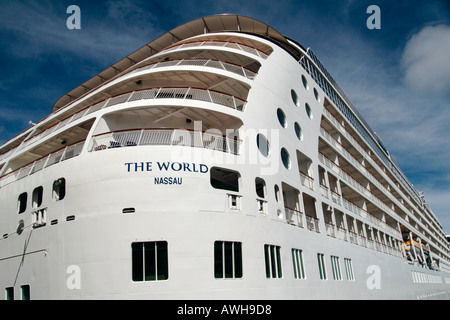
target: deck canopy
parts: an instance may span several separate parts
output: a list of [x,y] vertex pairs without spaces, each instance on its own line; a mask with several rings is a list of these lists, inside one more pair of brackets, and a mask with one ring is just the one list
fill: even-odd
[[284,36],[268,25],[255,19],[238,15],[225,14],[221,15],[216,15],[200,18],[187,23],[183,24],[168,32],[129,55],[64,95],[55,102],[52,111],[55,111],[100,85],[138,62],[143,60],[175,43],[191,37],[203,34],[228,31],[236,31],[259,35],[269,39],[276,43],[292,50],[296,51]]

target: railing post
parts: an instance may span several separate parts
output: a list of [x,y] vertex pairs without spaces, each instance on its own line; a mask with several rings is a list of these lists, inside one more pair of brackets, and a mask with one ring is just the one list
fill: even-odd
[[144,130],[145,129],[141,129],[140,132],[139,139],[138,137],[137,143],[138,147],[140,145]]

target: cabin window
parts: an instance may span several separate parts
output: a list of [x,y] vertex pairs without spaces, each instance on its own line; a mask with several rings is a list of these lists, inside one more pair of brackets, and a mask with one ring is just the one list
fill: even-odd
[[281,201],[280,190],[278,185],[275,185],[274,188],[275,198],[278,203],[282,202]]
[[309,104],[307,103],[305,103],[305,109],[307,114],[310,119],[313,119],[313,116],[311,108]]
[[55,201],[59,201],[64,199],[66,192],[66,182],[64,178],[60,178],[60,179],[54,181],[53,186],[53,198]]
[[325,265],[324,254],[320,253],[318,253],[317,256],[318,261],[319,275],[321,280],[327,280],[326,268]]
[[281,254],[281,249],[279,246],[271,245],[266,244],[264,247],[265,258],[266,276],[268,278],[282,278]]
[[331,261],[333,277],[334,280],[342,280],[342,278],[340,266],[339,257],[335,256],[331,256]]
[[309,87],[308,82],[305,76],[303,75],[301,76],[303,85],[306,90],[309,90]]
[[18,214],[20,214],[26,211],[27,203],[27,193],[25,192],[21,194],[20,194],[18,198]]
[[318,92],[316,88],[313,89],[315,100],[316,98],[316,101],[320,102],[320,97]]
[[268,139],[262,134],[258,134],[257,137],[257,145],[259,150],[264,157],[268,157],[270,154],[270,147]]
[[303,257],[303,253],[302,250],[296,249],[292,249],[291,251],[292,255],[294,274],[295,279],[305,279],[306,277],[304,267]]
[[168,279],[168,243],[165,241],[159,241],[155,242],[138,242],[132,243],[132,280],[136,282],[149,281],[159,281]]
[[352,260],[347,258],[344,258],[344,263],[345,267],[346,275],[348,281],[353,281],[355,280],[353,268],[352,264]]
[[291,92],[291,96],[293,101],[295,105],[295,106],[299,107],[299,101],[297,93],[296,94],[295,90],[292,89]]
[[5,299],[8,300],[14,300],[14,287],[9,287],[5,289]]
[[294,127],[295,133],[298,139],[301,141],[303,140],[303,135],[300,125],[296,122],[295,121]]
[[281,151],[281,156],[282,162],[286,169],[290,169],[291,167],[291,162],[290,157],[288,151],[284,148],[282,148]]
[[21,296],[22,300],[29,300],[31,299],[30,292],[30,285],[22,285],[21,288]]
[[32,199],[32,206],[33,208],[37,208],[41,206],[43,199],[43,187],[41,186],[39,187],[38,187],[33,190]]
[[239,192],[239,186],[240,174],[239,172],[223,168],[213,167],[210,171],[210,181],[212,186],[217,189],[227,190],[237,192]]
[[280,125],[284,128],[288,127],[287,126],[286,117],[284,112],[279,108],[277,110],[277,115]]
[[225,279],[242,278],[243,274],[242,263],[242,242],[215,241],[214,246],[214,270],[215,278]]
[[266,186],[265,181],[261,178],[256,178],[255,180],[255,184],[257,196],[261,198],[265,198],[266,192]]

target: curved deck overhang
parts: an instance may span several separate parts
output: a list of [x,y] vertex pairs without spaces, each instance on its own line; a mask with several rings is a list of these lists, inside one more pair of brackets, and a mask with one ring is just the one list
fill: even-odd
[[210,33],[232,31],[252,34],[263,37],[283,47],[291,52],[299,51],[295,47],[291,45],[287,38],[270,26],[262,22],[252,18],[239,15],[224,14],[205,17],[200,18],[181,25],[168,32],[129,55],[64,95],[56,101],[53,107],[53,112],[88,92],[99,85],[107,81],[136,63],[153,55],[178,42],[191,37]]

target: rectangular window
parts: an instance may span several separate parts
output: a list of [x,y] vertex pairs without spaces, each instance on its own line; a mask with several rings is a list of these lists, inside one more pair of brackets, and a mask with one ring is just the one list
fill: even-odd
[[212,187],[218,189],[227,190],[235,192],[239,192],[239,188],[240,174],[239,172],[223,168],[213,167],[210,171],[210,180]]
[[327,277],[325,265],[324,254],[318,253],[317,256],[318,260],[318,264],[320,277],[321,280],[327,280]]
[[158,241],[156,242],[140,242],[132,243],[132,277],[133,281],[153,281],[168,280],[168,245],[166,241]]
[[27,192],[20,194],[18,198],[18,214],[20,214],[26,211],[27,203]]
[[333,275],[333,279],[336,280],[342,280],[341,270],[340,268],[339,257],[333,256],[331,256],[331,262]]
[[60,179],[54,181],[53,186],[53,198],[55,201],[59,201],[64,199],[66,192],[66,182],[64,178],[60,178]]
[[30,285],[25,285],[21,286],[21,292],[22,300],[29,300],[31,299],[30,294]]
[[41,206],[43,199],[43,187],[41,186],[34,189],[32,195],[32,207],[34,208],[38,208]]
[[9,287],[5,289],[5,299],[8,300],[14,300],[14,287]]
[[353,281],[355,280],[352,263],[352,260],[347,258],[344,258],[345,269],[346,271],[346,276],[348,281]]
[[304,268],[304,266],[302,254],[302,250],[296,249],[292,249],[292,254],[294,273],[295,279],[304,279],[306,278]]
[[282,278],[281,255],[279,246],[271,245],[265,245],[264,247],[265,253],[265,257],[266,277],[269,278]]
[[215,241],[214,246],[214,268],[215,278],[224,278],[229,279],[242,278],[243,274],[242,263],[242,243],[238,242]]

